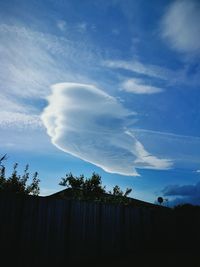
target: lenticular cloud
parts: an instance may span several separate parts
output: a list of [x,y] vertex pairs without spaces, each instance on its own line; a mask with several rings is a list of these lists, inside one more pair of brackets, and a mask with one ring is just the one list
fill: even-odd
[[41,117],[53,144],[60,149],[83,160],[96,165],[108,172],[126,175],[138,176],[136,168],[168,169],[171,165],[170,161],[166,159],[160,159],[146,151],[144,147],[136,138],[133,133],[128,130],[128,125],[135,115],[134,113],[127,110],[113,97],[94,86],[85,84],[67,83],[60,83],[52,86],[52,93],[48,98],[48,105],[43,112]]

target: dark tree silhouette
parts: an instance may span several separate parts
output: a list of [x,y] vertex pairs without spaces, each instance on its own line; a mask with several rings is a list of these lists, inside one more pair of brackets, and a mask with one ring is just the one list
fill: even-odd
[[94,172],[90,178],[85,178],[84,175],[76,176],[72,176],[74,175],[70,172],[68,175],[67,173],[65,178],[61,178],[61,183],[60,181],[59,185],[64,186],[72,190],[73,195],[77,198],[84,198],[82,199],[99,197],[104,193],[105,193],[105,187],[102,186],[101,180],[101,176],[97,174]]
[[127,188],[125,192],[122,191],[118,185],[114,186],[113,190],[108,192],[106,192],[105,186],[102,186],[101,176],[98,174],[94,172],[90,178],[86,178],[82,175],[76,177],[70,172],[68,175],[67,173],[65,178],[61,178],[61,183],[60,181],[59,185],[64,186],[71,190],[71,194],[74,198],[86,200],[87,199],[97,200],[98,201],[115,202],[119,203],[120,202],[127,202],[127,196],[131,193],[132,189]]
[[125,192],[122,191],[118,185],[115,185],[112,190],[113,191],[109,191],[109,193],[115,196],[116,196],[123,197],[121,196],[127,197],[132,191],[132,189],[128,188],[127,188]]
[[6,160],[7,160],[8,156],[7,158],[7,154],[6,154],[0,158],[0,166],[2,166],[2,162]]
[[27,183],[29,179],[29,174],[28,170],[30,165],[26,165],[24,171],[23,175],[19,175],[17,171],[18,163],[15,163],[13,167],[13,171],[11,175],[8,177],[6,177],[6,167],[1,163],[7,159],[6,155],[4,155],[0,160],[0,192],[4,192],[15,193],[26,195],[30,194],[33,195],[39,195],[40,190],[39,185],[40,180],[38,178],[38,174],[36,171],[33,175],[32,180],[30,184],[27,184]]

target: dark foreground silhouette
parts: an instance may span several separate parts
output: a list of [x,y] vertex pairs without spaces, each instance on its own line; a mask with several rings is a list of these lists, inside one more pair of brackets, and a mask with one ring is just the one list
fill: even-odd
[[165,208],[154,205],[145,206],[123,205],[72,200],[68,200],[31,196],[21,196],[14,194],[0,194],[0,254],[2,266],[106,266],[177,266],[187,266],[191,267],[200,266],[199,246],[200,242],[200,207],[189,205],[180,206],[174,209]]

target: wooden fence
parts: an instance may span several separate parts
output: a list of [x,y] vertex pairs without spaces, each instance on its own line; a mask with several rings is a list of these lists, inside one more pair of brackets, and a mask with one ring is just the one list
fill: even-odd
[[70,200],[64,200],[29,196],[25,197],[13,195],[0,194],[0,249],[1,257],[4,256],[9,260],[11,255],[15,258],[16,262],[24,263],[31,262],[33,266],[37,266],[37,262],[43,263],[52,262],[57,266],[62,263],[73,262],[84,259],[104,257],[107,255],[114,255],[147,249],[159,248],[162,243],[162,248],[167,246],[173,244],[174,232],[174,220],[171,209],[157,207],[153,208],[147,208],[112,204],[108,204]]

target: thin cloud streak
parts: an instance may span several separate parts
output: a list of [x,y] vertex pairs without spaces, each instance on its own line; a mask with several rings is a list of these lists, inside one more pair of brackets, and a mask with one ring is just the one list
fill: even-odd
[[145,84],[141,79],[136,79],[131,78],[133,79],[128,79],[123,82],[122,85],[123,90],[130,93],[139,94],[151,94],[160,93],[164,91],[162,88],[157,87]]
[[[196,70],[192,75],[190,72],[192,65],[188,63],[183,66],[179,69],[173,70],[155,65],[150,64],[146,64],[135,60],[131,61],[115,60],[107,60],[103,61],[102,65],[108,68],[113,69],[117,69],[119,75],[124,77],[124,84],[128,80],[135,80],[139,79],[141,83],[146,84],[146,79],[151,79],[151,83],[153,84],[158,82],[164,84],[165,87],[184,86],[193,87],[195,88],[200,85],[199,81],[200,69],[198,66]],[[122,70],[126,70],[133,73],[132,74],[128,79],[119,73]],[[156,86],[155,84],[151,86],[163,90],[165,89]]]
[[200,137],[194,136],[189,136],[179,135],[172,133],[163,132],[147,130],[143,129],[136,129],[132,128],[131,132],[137,139],[139,141],[143,144],[146,149],[150,151],[158,157],[162,157],[164,156],[171,159],[173,163],[173,167],[176,168],[192,170],[199,168],[199,161],[200,141]]
[[[1,24],[0,27],[1,42],[0,47],[2,55],[0,70],[0,77],[4,82],[4,87],[10,88],[11,92],[23,97],[45,97],[49,92],[49,86],[56,82],[64,80],[72,80],[76,81],[80,79],[80,74],[77,75],[80,66],[79,66],[78,62],[85,62],[85,67],[95,61],[95,57],[89,46],[78,42],[73,42],[63,37],[58,37],[53,35],[30,30],[29,28],[17,26],[12,26],[5,24]],[[9,77],[9,79],[5,79],[5,77]]]
[[123,69],[127,70],[150,77],[158,78],[162,80],[167,80],[175,74],[171,71],[171,70],[159,67],[160,66],[144,64],[138,61],[132,61],[114,60],[107,60],[102,63],[102,64],[107,67],[117,69]]
[[25,128],[34,129],[40,128],[43,126],[40,118],[39,115],[30,115],[25,113],[17,112],[13,112],[4,111],[0,112],[0,128],[3,129],[3,128],[5,129],[12,128],[12,129],[16,128],[24,130]]

